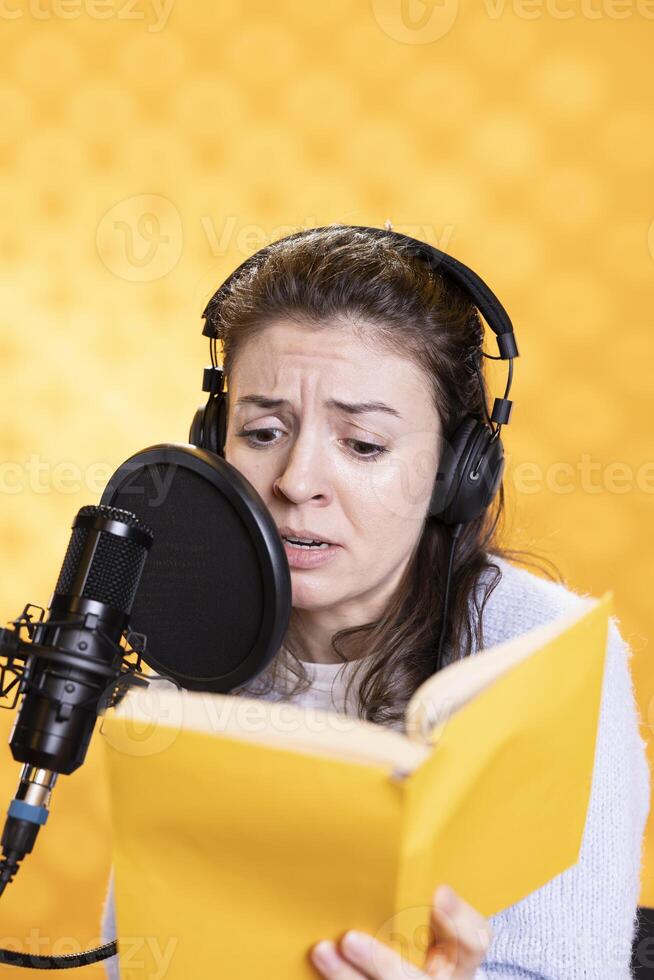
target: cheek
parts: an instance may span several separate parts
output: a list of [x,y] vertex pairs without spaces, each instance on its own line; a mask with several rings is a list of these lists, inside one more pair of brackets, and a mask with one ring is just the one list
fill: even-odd
[[272,479],[265,465],[257,459],[253,453],[240,451],[238,445],[234,446],[228,442],[225,447],[225,460],[243,476],[259,495],[268,508],[272,497],[271,487]]
[[370,464],[367,469],[371,471],[366,477],[366,494],[376,513],[377,524],[386,521],[396,529],[398,525],[405,525],[409,534],[422,523],[430,500],[435,478],[437,453],[422,443],[415,443],[405,447],[402,453],[393,453],[388,461]]

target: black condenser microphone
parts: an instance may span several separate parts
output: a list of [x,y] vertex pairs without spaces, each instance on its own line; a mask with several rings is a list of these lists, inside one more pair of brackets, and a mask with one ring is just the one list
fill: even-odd
[[[105,505],[81,507],[72,524],[72,534],[45,620],[42,607],[26,606],[23,615],[13,622],[15,629],[0,629],[0,656],[7,658],[7,667],[2,669],[2,696],[18,683],[17,695],[24,694],[9,740],[13,758],[24,764],[16,796],[11,802],[1,841],[3,856],[0,866],[0,894],[12,879],[22,858],[32,850],[39,829],[47,820],[50,795],[58,774],[70,774],[83,764],[98,714],[109,703],[119,678],[124,677],[128,683],[148,684],[135,666],[124,662],[125,655],[139,650],[120,646],[154,535],[149,526],[129,511]],[[4,673],[8,668],[17,676],[9,687],[4,686]],[[38,608],[42,616],[35,622],[27,610]],[[20,638],[21,627],[28,628],[29,642]],[[126,633],[125,639],[134,641],[134,634]]]

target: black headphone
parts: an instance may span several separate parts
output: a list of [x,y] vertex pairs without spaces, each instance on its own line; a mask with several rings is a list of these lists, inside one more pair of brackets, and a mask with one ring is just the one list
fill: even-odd
[[[497,297],[476,273],[458,260],[431,245],[395,231],[365,226],[337,225],[302,230],[265,246],[238,266],[216,291],[203,311],[204,326],[201,334],[210,338],[212,364],[204,369],[202,389],[209,394],[206,404],[197,410],[190,428],[189,441],[192,445],[208,450],[224,458],[228,405],[223,370],[217,365],[216,346],[218,332],[212,318],[235,278],[279,244],[321,231],[356,230],[405,246],[402,252],[416,256],[452,280],[465,292],[496,335],[499,355],[494,357],[481,351],[482,356],[509,361],[507,386],[503,398],[496,398],[490,417],[484,400],[485,421],[465,413],[444,441],[427,516],[451,527],[453,535],[444,605],[446,612],[455,544],[464,525],[479,516],[492,502],[500,486],[505,464],[504,451],[500,436],[501,425],[509,424],[513,402],[508,400],[513,374],[513,359],[519,354],[511,320]],[[483,383],[476,358],[474,363],[483,396]],[[439,649],[439,660],[445,631],[443,627]]]

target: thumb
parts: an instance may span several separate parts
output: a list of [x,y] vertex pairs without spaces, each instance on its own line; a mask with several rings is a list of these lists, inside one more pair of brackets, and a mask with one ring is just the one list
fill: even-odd
[[465,901],[447,885],[441,885],[434,893],[430,918],[433,940],[428,950],[425,967],[428,976],[444,980],[472,980],[477,968],[485,958],[492,936],[492,930],[485,917]]

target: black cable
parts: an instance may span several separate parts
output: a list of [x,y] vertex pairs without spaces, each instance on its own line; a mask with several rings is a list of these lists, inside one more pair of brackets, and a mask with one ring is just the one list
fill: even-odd
[[503,398],[507,400],[509,394],[512,382],[513,374],[513,358],[509,358],[508,369],[508,375],[507,384]]
[[475,359],[474,366],[477,376],[482,397],[482,402],[484,414],[487,422],[492,431],[493,426],[486,402],[483,380],[478,362]]
[[[65,954],[54,956],[31,954],[0,947],[0,964],[4,964],[34,969],[65,969],[84,966],[103,960],[118,953],[116,940],[80,953]],[[4,892],[6,885],[12,881],[24,857],[30,853],[40,825],[14,816],[9,816],[3,836],[3,847],[6,843],[9,836],[18,842],[22,842],[20,847],[4,847],[5,852],[0,867],[0,896]]]
[[450,587],[453,565],[453,561],[457,543],[465,524],[462,523],[453,525],[451,543],[449,562],[446,581],[446,585],[443,606],[441,631],[437,656],[436,670],[440,669],[442,665],[442,653],[446,632],[448,607]]
[[12,950],[0,948],[0,963],[21,967],[36,969],[65,969],[84,966],[106,959],[116,954],[118,950],[117,943],[115,940],[81,953],[75,953],[53,956],[30,954]]

